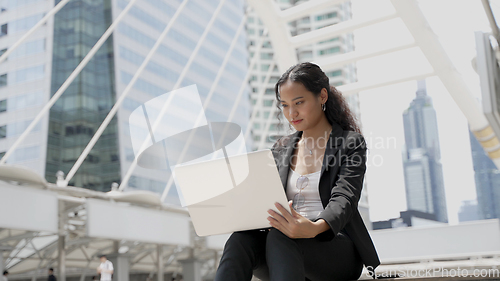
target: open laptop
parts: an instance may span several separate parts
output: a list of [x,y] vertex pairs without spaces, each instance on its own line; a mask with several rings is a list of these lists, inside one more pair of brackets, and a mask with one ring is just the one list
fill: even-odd
[[267,211],[272,209],[280,213],[274,205],[277,201],[289,211],[286,195],[271,151],[267,149],[244,154],[175,167],[173,171],[176,183],[181,191],[192,220],[197,236],[204,236],[229,233],[236,231],[266,228],[271,227],[267,219],[269,215]]

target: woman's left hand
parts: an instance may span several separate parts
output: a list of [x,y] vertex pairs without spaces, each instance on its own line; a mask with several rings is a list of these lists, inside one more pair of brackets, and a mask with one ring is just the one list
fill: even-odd
[[320,233],[326,230],[325,225],[329,227],[324,220],[318,220],[317,222],[313,222],[310,220],[302,216],[293,209],[292,205],[292,201],[288,201],[292,214],[287,210],[279,203],[275,203],[275,207],[282,213],[280,214],[270,209],[268,212],[271,216],[267,218],[269,219],[270,225],[279,230],[284,234],[290,238],[313,238]]

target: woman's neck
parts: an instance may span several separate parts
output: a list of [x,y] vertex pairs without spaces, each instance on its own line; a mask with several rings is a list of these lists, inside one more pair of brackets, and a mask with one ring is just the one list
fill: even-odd
[[312,139],[317,140],[320,138],[328,139],[329,135],[330,132],[331,134],[332,127],[326,118],[323,118],[317,125],[312,128],[303,131],[302,138],[308,140],[308,141]]

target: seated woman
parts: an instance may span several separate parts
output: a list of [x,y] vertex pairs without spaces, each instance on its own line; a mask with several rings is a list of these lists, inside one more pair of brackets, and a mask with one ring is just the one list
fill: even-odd
[[275,281],[314,280],[354,280],[360,277],[364,264],[369,272],[374,273],[374,269],[380,264],[377,253],[367,230],[358,211],[358,202],[360,198],[366,166],[366,143],[345,100],[339,91],[329,84],[329,79],[317,65],[310,63],[302,63],[290,67],[281,77],[275,86],[276,98],[284,116],[297,132],[281,138],[271,147],[290,206],[282,206],[276,203],[279,213],[269,210],[270,229],[242,231],[233,233],[226,243],[214,281],[240,281],[251,280],[253,274],[262,279]]

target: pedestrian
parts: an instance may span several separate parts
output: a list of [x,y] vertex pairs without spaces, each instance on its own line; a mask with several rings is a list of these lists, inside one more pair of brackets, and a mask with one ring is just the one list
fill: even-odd
[[100,274],[101,278],[99,279],[102,281],[111,281],[114,270],[112,262],[108,260],[106,256],[105,255],[101,255],[100,258],[101,263],[97,268],[97,273]]
[[53,273],[54,272],[53,268],[49,268],[48,272],[49,276],[48,277],[48,281],[55,281],[57,280]]
[[8,277],[9,272],[5,270],[3,273],[3,275],[1,281],[8,281],[7,275]]

